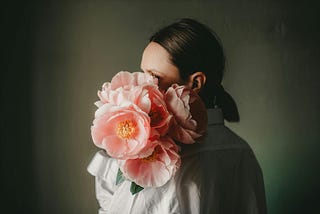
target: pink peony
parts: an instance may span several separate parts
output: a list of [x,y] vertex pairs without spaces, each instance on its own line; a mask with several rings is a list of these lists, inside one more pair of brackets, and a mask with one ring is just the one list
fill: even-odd
[[181,162],[180,157],[178,153],[179,148],[170,137],[165,137],[157,141],[153,152],[149,157],[135,159],[131,159],[120,161],[120,167],[125,177],[131,180],[137,184],[144,187],[159,187],[165,184],[172,177],[173,177],[176,171],[180,166]]
[[179,86],[176,84],[174,84],[166,90],[165,99],[167,106],[168,110],[173,114],[174,118],[172,127],[169,134],[172,138],[178,141],[186,144],[190,144],[195,143],[195,140],[203,135],[206,129],[207,119],[206,107],[205,106],[198,95],[194,91],[183,86]]
[[148,91],[143,87],[149,85],[155,86],[158,91],[158,85],[157,87],[158,82],[157,78],[152,77],[151,75],[146,73],[138,72],[131,73],[126,71],[122,71],[117,74],[112,78],[111,82],[104,83],[101,91],[98,91],[98,95],[101,100],[95,103],[97,107],[101,106],[105,103],[111,103],[115,105],[122,106],[128,106],[132,104],[132,103],[136,105],[140,108],[147,113],[150,111],[151,106],[151,102],[148,96]]
[[133,105],[126,107],[119,107],[107,103],[100,107],[96,112],[95,118],[91,127],[91,133],[93,141],[95,145],[106,150],[109,155],[115,158],[124,159],[131,158],[144,157],[151,154],[153,147],[152,142],[148,140],[150,133],[150,119],[148,115],[135,106]]
[[107,82],[103,84],[102,89],[101,91],[98,91],[98,95],[100,99],[103,103],[105,103],[109,102],[109,101],[110,96],[114,96],[112,94],[116,93],[123,90],[129,91],[135,87],[137,86],[152,85],[156,85],[158,84],[158,80],[149,74],[147,73],[139,72],[135,72],[131,73],[127,71],[122,71],[118,73],[112,78],[111,82]]

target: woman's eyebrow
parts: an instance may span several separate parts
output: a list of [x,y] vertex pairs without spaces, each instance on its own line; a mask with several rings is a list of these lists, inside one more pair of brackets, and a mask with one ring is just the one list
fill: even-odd
[[144,72],[155,74],[160,74],[160,72],[154,69],[145,69],[145,71],[142,70],[144,69],[140,69]]

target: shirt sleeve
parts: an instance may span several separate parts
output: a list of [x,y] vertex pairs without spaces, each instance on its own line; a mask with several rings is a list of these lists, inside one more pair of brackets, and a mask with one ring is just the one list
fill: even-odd
[[252,150],[250,149],[243,152],[241,161],[237,170],[239,176],[237,181],[239,185],[239,193],[237,196],[238,206],[243,212],[241,213],[256,214],[265,214],[267,213],[265,193],[264,183],[262,171],[260,166]]
[[117,187],[115,183],[117,171],[118,169],[118,165],[116,160],[108,156],[105,152],[101,150],[101,151],[97,152],[87,168],[88,172],[94,176],[95,176],[95,187],[96,197],[100,206],[99,214],[104,214],[108,212],[111,200],[115,191]]

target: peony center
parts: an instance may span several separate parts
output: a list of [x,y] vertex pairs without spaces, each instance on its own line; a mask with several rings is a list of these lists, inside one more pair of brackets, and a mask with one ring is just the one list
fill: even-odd
[[159,149],[160,148],[156,147],[152,154],[150,156],[143,158],[142,157],[142,161],[146,162],[150,162],[154,161],[158,159]]
[[135,132],[135,127],[136,129],[134,122],[130,120],[126,120],[119,123],[118,122],[117,129],[117,134],[120,138],[125,139],[133,138],[132,137]]
[[163,121],[165,113],[164,114],[164,110],[163,107],[157,106],[152,106],[152,108],[149,113],[149,117],[151,118],[151,126],[153,127],[158,125]]

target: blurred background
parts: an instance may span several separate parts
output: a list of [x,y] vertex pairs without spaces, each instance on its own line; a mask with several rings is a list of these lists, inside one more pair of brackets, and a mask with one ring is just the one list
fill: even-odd
[[97,99],[97,90],[119,70],[140,71],[140,59],[149,37],[154,31],[178,18],[187,17],[194,18],[211,27],[221,38],[227,59],[226,71],[223,85],[237,102],[240,114],[240,123],[225,123],[251,145],[263,170],[267,199],[268,213],[320,213],[318,193],[320,189],[319,155],[320,143],[319,59],[320,21],[319,8],[315,1],[235,0],[214,1],[196,0],[174,1],[145,1],[141,0],[97,1],[84,0],[74,1],[40,1],[32,0],[3,3],[1,16],[3,63],[1,69],[1,95],[3,99],[1,106],[1,184],[1,213],[45,213],[80,214],[97,213],[98,207],[94,191],[94,179],[85,169],[98,148],[93,145],[90,134],[90,128],[96,108],[93,104]]

